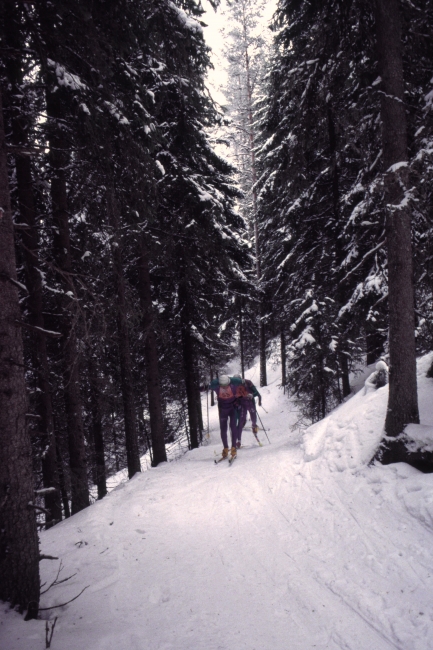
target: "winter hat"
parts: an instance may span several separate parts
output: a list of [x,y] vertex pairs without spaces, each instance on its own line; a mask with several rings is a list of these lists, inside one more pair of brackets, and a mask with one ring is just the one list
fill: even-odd
[[382,360],[380,360],[376,365],[376,370],[378,371],[383,370],[388,371],[388,367],[386,363]]
[[233,377],[233,378],[237,378],[242,379],[241,374],[237,373],[238,374],[234,374]]
[[221,375],[219,378],[219,385],[222,386],[228,386],[230,383],[230,377],[226,375]]

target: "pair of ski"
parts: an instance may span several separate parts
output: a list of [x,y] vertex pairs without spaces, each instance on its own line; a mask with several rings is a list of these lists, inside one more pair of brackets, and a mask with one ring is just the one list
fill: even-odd
[[237,455],[236,455],[229,458],[227,455],[227,457],[223,457],[214,460],[215,464],[218,464],[224,460],[228,460],[228,464],[231,466],[236,458],[237,458]]

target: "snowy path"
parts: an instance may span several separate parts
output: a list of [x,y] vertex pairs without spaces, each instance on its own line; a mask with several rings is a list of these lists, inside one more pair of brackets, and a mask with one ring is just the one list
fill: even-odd
[[[62,557],[65,568],[63,576],[78,572],[72,580],[49,591],[43,598],[42,607],[67,601],[88,584],[88,589],[73,603],[50,614],[59,616],[53,640],[52,650],[369,650],[427,650],[433,647],[432,577],[433,573],[433,476],[424,476],[406,466],[367,468],[358,462],[365,450],[361,440],[365,425],[376,432],[384,411],[384,396],[356,397],[313,428],[303,444],[300,434],[289,429],[296,416],[285,396],[277,389],[277,374],[262,396],[269,414],[260,413],[270,429],[271,443],[258,448],[250,431],[244,434],[245,445],[234,465],[213,464],[214,452],[220,450],[216,406],[211,411],[211,444],[187,454],[182,460],[149,471],[118,487],[109,497],[43,535],[42,551]],[[1,612],[0,635],[7,639],[6,650],[37,650],[45,648],[43,620],[21,624],[17,614]],[[55,572],[54,562],[43,564],[47,577]],[[426,422],[433,412],[426,398],[424,407]],[[358,457],[357,468],[352,468],[353,456]]]

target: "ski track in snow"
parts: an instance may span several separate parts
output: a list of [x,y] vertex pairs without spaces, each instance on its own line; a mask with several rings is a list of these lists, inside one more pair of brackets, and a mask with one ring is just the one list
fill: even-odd
[[[269,373],[270,384],[261,390],[266,411],[258,409],[272,442],[268,444],[264,431],[258,432],[264,446],[259,449],[250,430],[243,431],[243,446],[233,467],[212,462],[221,449],[216,406],[210,409],[210,443],[185,455],[181,460],[151,469],[116,487],[108,497],[41,535],[41,551],[62,558],[64,569],[60,577],[76,576],[42,595],[41,607],[64,603],[89,586],[79,598],[68,605],[42,613],[48,620],[58,616],[52,644],[53,650],[387,650],[427,650],[433,647],[432,577],[433,573],[433,475],[424,475],[404,464],[385,467],[366,465],[381,434],[386,407],[387,387],[366,395],[362,390],[322,421],[303,432],[290,428],[298,421],[294,407],[278,387],[279,378],[277,366]],[[42,650],[45,646],[45,620],[25,622],[4,604],[0,608],[0,647],[5,650]],[[421,417],[423,424],[433,424],[432,381],[424,376],[431,359],[431,354],[418,361]],[[42,562],[42,579],[49,584],[56,574],[58,562]],[[246,375],[257,382],[258,370],[255,366]]]

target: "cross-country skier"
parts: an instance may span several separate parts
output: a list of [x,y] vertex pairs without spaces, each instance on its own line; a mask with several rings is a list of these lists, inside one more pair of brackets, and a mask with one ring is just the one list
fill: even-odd
[[217,379],[212,380],[210,387],[217,395],[219,414],[221,438],[223,445],[222,457],[227,458],[229,450],[228,445],[228,422],[230,421],[232,446],[230,452],[232,458],[236,456],[237,448],[237,444],[238,428],[236,414],[238,381],[233,382],[229,376],[222,375]]
[[240,374],[237,374],[232,378],[241,382],[237,389],[238,400],[240,408],[239,417],[237,443],[238,449],[241,445],[241,438],[243,429],[246,423],[248,413],[249,413],[252,425],[252,432],[256,435],[258,431],[256,407],[255,402],[255,397],[258,397],[259,404],[261,407],[261,396],[257,389],[251,380],[245,379],[243,381]]

